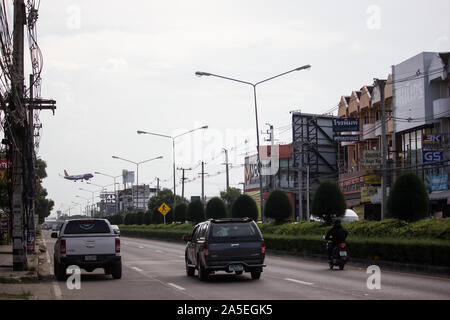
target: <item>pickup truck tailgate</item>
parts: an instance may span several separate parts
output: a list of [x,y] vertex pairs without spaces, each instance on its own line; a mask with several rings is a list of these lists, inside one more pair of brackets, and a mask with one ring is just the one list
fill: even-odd
[[67,255],[88,255],[92,254],[94,255],[111,254],[115,253],[115,235],[97,236],[93,235],[87,236],[84,235],[83,237],[79,237],[73,236],[64,237],[66,240],[66,249]]
[[261,251],[262,241],[240,241],[238,242],[233,242],[211,243],[209,245],[210,256],[212,260],[217,261],[228,261],[235,260],[246,261],[255,259],[262,258]]

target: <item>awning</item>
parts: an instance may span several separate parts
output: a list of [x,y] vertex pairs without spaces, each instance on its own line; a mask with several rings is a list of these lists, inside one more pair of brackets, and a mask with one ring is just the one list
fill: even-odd
[[430,193],[429,195],[429,199],[432,200],[441,200],[445,199],[450,198],[450,190],[442,190],[444,191],[439,191]]

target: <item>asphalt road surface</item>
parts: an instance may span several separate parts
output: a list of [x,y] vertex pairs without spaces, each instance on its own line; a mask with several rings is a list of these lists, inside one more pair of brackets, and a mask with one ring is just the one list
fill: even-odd
[[[195,277],[188,277],[185,272],[184,253],[185,245],[177,243],[121,237],[122,267],[122,279],[116,281],[109,275],[104,275],[103,269],[98,269],[91,273],[82,270],[81,279],[81,289],[68,289],[66,282],[52,282],[56,299],[83,300],[107,299],[184,300],[253,300],[354,299],[450,299],[450,278],[387,271],[381,270],[381,289],[370,289],[366,286],[369,276],[366,269],[347,265],[345,270],[329,270],[327,263],[315,262],[296,257],[274,256],[267,253],[265,262],[267,265],[259,280],[252,280],[249,273],[238,275],[219,272],[211,276],[207,282],[200,282],[196,273]],[[50,232],[44,230],[44,236],[48,249],[49,259],[53,264],[53,247],[55,240],[50,238]]]

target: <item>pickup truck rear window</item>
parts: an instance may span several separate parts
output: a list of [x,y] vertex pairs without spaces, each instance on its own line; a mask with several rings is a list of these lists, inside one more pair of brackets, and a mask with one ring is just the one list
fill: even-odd
[[64,231],[64,234],[91,234],[106,233],[110,233],[110,229],[108,225],[105,221],[97,220],[86,220],[84,221],[69,221]]
[[211,240],[223,240],[230,239],[234,240],[239,239],[259,240],[261,238],[259,231],[256,226],[252,223],[218,223],[216,224],[212,224],[210,236]]

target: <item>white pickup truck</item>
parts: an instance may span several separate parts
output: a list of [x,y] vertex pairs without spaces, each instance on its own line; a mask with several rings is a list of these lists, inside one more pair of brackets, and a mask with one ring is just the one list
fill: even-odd
[[54,274],[58,280],[66,280],[66,268],[71,265],[75,265],[89,272],[99,268],[103,268],[106,275],[111,274],[114,279],[121,279],[122,269],[120,249],[120,237],[115,233],[108,220],[104,219],[77,219],[65,221],[59,232],[52,232],[51,237],[57,239],[54,248]]

